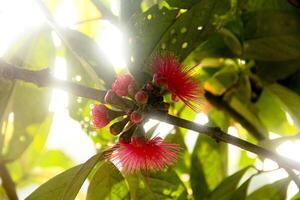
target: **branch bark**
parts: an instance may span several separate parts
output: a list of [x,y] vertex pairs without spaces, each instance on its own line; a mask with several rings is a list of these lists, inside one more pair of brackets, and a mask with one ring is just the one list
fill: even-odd
[[9,172],[4,164],[1,164],[0,167],[0,176],[2,181],[2,185],[6,193],[7,197],[11,200],[18,200],[18,196],[17,196],[15,184],[12,179],[9,173]]
[[[222,131],[218,128],[214,127],[202,126],[194,122],[183,119],[163,113],[159,112],[153,112],[150,117],[153,118],[170,123],[171,124],[195,131],[209,136],[213,138],[217,141],[228,143],[236,146],[247,151],[254,153],[262,157],[269,158],[273,160],[283,167],[300,170],[300,163],[283,157],[274,152],[236,137],[230,135]],[[59,88],[65,90],[71,94],[103,102],[105,91],[87,87],[73,82],[67,81],[59,80],[51,76],[48,70],[34,71],[19,68],[9,64],[0,60],[0,77],[2,77],[11,80],[19,79],[24,81],[33,83],[41,87],[50,87]]]

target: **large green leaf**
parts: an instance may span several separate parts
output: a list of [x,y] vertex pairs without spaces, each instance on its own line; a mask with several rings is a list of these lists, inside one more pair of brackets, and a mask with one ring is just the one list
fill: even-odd
[[[13,82],[1,80],[0,81],[0,128],[5,133],[0,135],[0,145],[3,159],[14,159],[23,153],[23,152],[31,142],[34,135],[38,132],[38,128],[34,131],[30,130],[30,127],[34,126],[38,127],[45,119],[48,113],[49,94],[49,90],[38,88],[34,85],[17,81]],[[54,47],[49,29],[39,28],[24,34],[14,42],[6,52],[3,58],[9,62],[17,65],[21,67],[36,70],[51,66],[54,58]],[[44,131],[49,131],[49,127],[48,129]]]
[[249,185],[252,177],[248,178],[250,179],[246,179],[248,180],[246,181],[238,188],[233,192],[231,199],[244,200],[246,199],[248,188]]
[[249,200],[285,200],[286,198],[287,188],[290,181],[291,180],[286,179],[282,179],[271,184],[266,185],[258,189],[249,195],[246,199]]
[[85,180],[97,163],[99,163],[103,158],[103,154],[99,153],[91,158],[83,164],[79,165],[68,170],[56,176],[43,184],[27,197],[26,200],[43,200],[47,199],[56,200],[73,200],[76,196]]
[[[70,47],[78,59],[78,57],[81,58],[85,61],[80,63],[87,68],[84,68],[86,74],[87,72],[91,77],[91,71],[86,71],[91,69],[96,73],[98,77],[102,79],[106,84],[109,87],[115,78],[115,73],[114,69],[112,65],[107,59],[101,51],[99,47],[95,41],[93,39],[82,33],[74,30],[68,29],[63,29],[61,32],[67,43]],[[90,66],[85,65],[87,64]]]
[[243,16],[244,28],[244,58],[250,58],[259,60],[270,61],[279,61],[296,59],[300,59],[300,17],[299,13],[295,13],[286,11],[260,11],[256,12],[247,13]]
[[296,133],[297,129],[288,122],[286,115],[286,109],[285,111],[284,106],[282,103],[278,98],[278,97],[273,94],[267,89],[265,89],[261,95],[257,103],[256,102],[256,106],[258,109],[258,115],[263,124],[265,125],[268,130],[277,133],[284,135],[291,135]]
[[227,166],[226,157],[226,150],[221,144],[217,143],[212,139],[204,135],[199,135],[197,142],[192,155],[191,172],[191,183],[193,190],[194,197],[197,199],[204,199],[209,192],[209,191],[213,189],[222,181],[226,174],[226,164]]
[[249,168],[250,167],[247,167],[243,169],[230,176],[225,179],[219,184],[215,190],[210,193],[209,198],[211,200],[228,200],[233,199],[232,197],[234,194],[234,192],[241,179],[246,172]]
[[170,169],[166,170],[168,171],[149,173],[144,176],[136,174],[125,177],[129,184],[131,199],[133,200],[137,200],[141,199],[146,200],[158,200],[156,199],[165,200],[182,200],[187,199],[187,193],[186,189],[184,185],[174,171]]
[[299,66],[300,59],[295,59],[297,60],[292,60],[277,62],[272,62],[260,61],[256,62],[256,72],[260,78],[264,81],[271,82],[273,82],[277,80],[283,80],[291,75],[295,74],[296,72],[300,72],[300,64]]
[[88,190],[87,196],[87,200],[120,200],[129,199],[129,191],[126,183],[124,178],[117,168],[111,163],[110,162],[106,162],[101,165],[93,177],[90,183]]
[[289,114],[293,117],[294,120],[296,125],[298,125],[299,128],[300,126],[300,96],[287,88],[278,84],[274,84],[269,86],[268,87],[272,93],[278,96],[279,98],[285,105]]
[[188,55],[211,35],[215,32],[214,20],[215,18],[224,14],[230,9],[230,1],[203,0],[195,4],[186,12],[182,13],[178,10],[169,10],[165,8],[159,9],[158,6],[154,6],[145,13],[141,14],[137,14],[133,16],[128,27],[131,31],[128,38],[130,50],[128,57],[131,62],[129,65],[133,74],[140,74],[139,70],[152,58],[150,57],[163,50],[166,50],[172,52],[176,55],[178,55],[181,60],[185,59]]

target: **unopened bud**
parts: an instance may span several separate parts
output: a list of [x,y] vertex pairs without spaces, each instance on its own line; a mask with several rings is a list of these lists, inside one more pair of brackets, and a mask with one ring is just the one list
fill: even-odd
[[133,111],[130,115],[130,118],[133,123],[137,124],[141,122],[142,120],[142,114],[141,113],[137,111]]
[[135,94],[135,99],[137,103],[142,104],[146,104],[148,99],[148,95],[145,91],[141,90],[139,91]]

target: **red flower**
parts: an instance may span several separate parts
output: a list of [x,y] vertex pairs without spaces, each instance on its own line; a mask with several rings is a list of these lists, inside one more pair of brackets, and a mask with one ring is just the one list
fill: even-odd
[[149,171],[157,171],[162,170],[166,167],[172,164],[176,161],[178,150],[179,152],[179,147],[177,144],[173,144],[164,142],[162,138],[156,137],[150,140],[147,140],[143,138],[132,137],[130,144],[122,141],[119,142],[115,151],[111,155],[110,160],[119,164],[123,167],[124,172],[128,173],[132,173],[137,172],[142,170]]
[[176,101],[180,99],[187,105],[196,111],[200,111],[200,106],[202,101],[203,91],[198,81],[194,80],[192,76],[192,70],[193,68],[182,65],[178,59],[173,55],[169,55],[163,54],[154,58],[154,62],[149,66],[154,72],[153,79],[158,85],[167,87],[165,88],[170,91],[172,95],[172,100]]
[[133,89],[135,86],[135,81],[133,77],[129,74],[125,74],[120,76],[114,81],[114,83],[112,85],[112,90],[119,96],[127,96],[129,92],[129,90],[133,90]]
[[96,104],[92,110],[92,121],[95,128],[101,128],[107,125],[110,121],[108,112],[108,108],[105,106],[101,104],[97,105]]

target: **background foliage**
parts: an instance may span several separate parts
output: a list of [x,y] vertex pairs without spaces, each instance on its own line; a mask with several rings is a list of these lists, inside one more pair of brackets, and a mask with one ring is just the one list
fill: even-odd
[[[218,126],[224,131],[235,130],[235,134],[244,139],[274,150],[281,144],[287,141],[293,142],[298,136],[300,124],[300,10],[285,0],[134,0],[120,1],[120,13],[111,13],[111,7],[117,1],[99,0],[83,1],[77,0],[72,2],[78,13],[79,21],[90,19],[92,20],[63,27],[51,17],[64,1],[44,1],[49,13],[43,10],[48,22],[17,37],[1,57],[6,61],[27,69],[39,70],[47,68],[54,72],[54,61],[57,56],[64,58],[67,63],[67,80],[78,81],[84,85],[101,89],[109,88],[117,73],[125,69],[117,68],[107,57],[95,41],[98,34],[102,32],[107,20],[122,31],[123,35],[125,61],[130,72],[142,83],[151,78],[145,66],[154,54],[163,50],[173,52],[186,64],[198,66],[197,78],[206,90],[219,99],[216,103],[204,103],[203,112],[209,119],[209,125]],[[102,157],[101,153],[74,167],[75,163],[65,152],[53,149],[47,149],[46,144],[54,115],[49,109],[51,90],[46,88],[40,88],[30,83],[0,79],[0,164],[5,162],[19,191],[31,185],[41,186],[29,196],[27,200],[62,199],[84,199],[83,190],[77,195],[85,179],[89,180],[86,199],[90,200],[103,199],[214,199],[218,200],[241,199],[253,200],[264,199],[287,199],[287,189],[291,180],[284,176],[274,182],[266,181],[266,169],[262,159],[223,143],[217,143],[211,138],[174,127],[167,134],[166,139],[181,144],[182,150],[180,158],[175,166],[159,173],[124,175],[111,163],[98,162]],[[70,95],[68,109],[70,116],[81,124],[82,128],[94,143],[98,152],[116,140],[107,129],[96,130],[90,127],[90,106],[95,101]],[[181,103],[177,103],[171,106],[170,112],[183,118],[197,121],[199,116]],[[219,102],[224,102],[240,116],[229,115]],[[0,188],[0,199],[7,199],[5,192]],[[55,45],[55,37],[60,37],[61,46]],[[191,148],[191,136],[196,142]],[[257,130],[261,135],[254,134],[253,129]],[[248,125],[241,122],[241,118],[246,121]],[[278,138],[274,140],[274,132]]]

